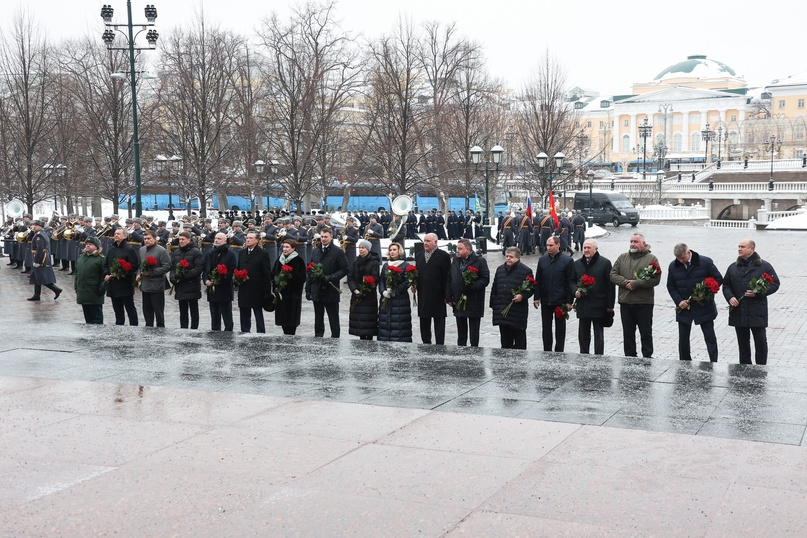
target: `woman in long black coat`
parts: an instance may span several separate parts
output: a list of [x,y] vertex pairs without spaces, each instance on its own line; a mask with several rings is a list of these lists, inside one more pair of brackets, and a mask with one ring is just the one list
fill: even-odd
[[[388,261],[382,267],[379,284],[379,291],[382,297],[382,303],[386,300],[385,306],[379,306],[378,341],[391,341],[412,342],[412,322],[410,300],[408,291],[409,285],[406,274],[409,264],[402,258],[403,248],[401,244],[394,242],[388,246]],[[397,274],[398,284],[389,289],[386,282],[390,266],[399,268],[401,272]]]
[[[291,275],[281,291],[277,283],[273,283],[274,291],[277,302],[275,308],[275,325],[281,326],[285,335],[294,335],[301,321],[301,306],[303,291],[306,279],[306,266],[302,257],[296,252],[297,244],[293,239],[286,239],[281,243],[282,251],[274,266],[273,275],[277,276],[282,273]],[[290,267],[292,271],[285,271],[284,266]]]
[[378,301],[377,288],[373,287],[372,291],[365,293],[360,292],[365,277],[371,276],[378,284],[380,260],[377,254],[370,251],[370,242],[363,239],[358,242],[358,251],[359,255],[350,269],[347,279],[348,285],[351,291],[351,296],[349,322],[349,334],[358,336],[363,340],[370,340],[378,334]]

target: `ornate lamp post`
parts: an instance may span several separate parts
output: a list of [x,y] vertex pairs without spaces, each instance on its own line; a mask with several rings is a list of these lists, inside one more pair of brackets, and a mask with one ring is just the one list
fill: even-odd
[[[537,155],[538,167],[542,173],[545,169],[548,173],[548,180],[549,190],[552,191],[553,187],[552,167],[547,166],[549,158],[547,154],[543,151]],[[563,166],[565,156],[562,152],[557,152],[554,157],[555,170],[559,173]]]
[[707,122],[704,129],[701,131],[702,139],[705,143],[705,154],[704,169],[708,163],[709,149],[709,142],[715,140],[716,134],[714,130],[710,130],[710,124]]
[[781,151],[782,141],[780,140],[777,142],[775,135],[771,135],[769,142],[766,142],[764,146],[766,152],[770,152],[771,157],[770,180],[769,178],[768,188],[769,192],[774,190],[774,175],[773,177],[774,156],[775,152]]
[[721,162],[722,160],[721,157],[722,141],[723,129],[721,125],[718,129],[718,156],[717,163],[716,165],[717,169],[721,169]]
[[[168,171],[168,198],[169,220],[174,220],[172,196],[172,186],[171,171],[180,171],[182,167],[183,157],[176,155],[174,155],[169,158],[162,154],[160,154],[155,157],[155,167],[160,174],[167,169]],[[165,166],[170,162],[170,166]]]
[[639,127],[639,137],[643,140],[642,144],[643,154],[643,163],[642,180],[646,179],[646,139],[652,137],[652,125],[649,124],[647,118],[644,118],[643,123]]
[[[658,162],[658,168],[660,171],[663,167],[663,160],[667,153],[668,147],[661,142],[659,142],[654,148],[654,157]],[[660,204],[662,193],[662,175],[657,173],[658,191],[658,201]]]
[[[137,111],[137,94],[134,50],[154,50],[159,36],[157,31],[152,28],[157,17],[157,9],[152,5],[147,5],[144,10],[147,22],[135,24],[142,28],[135,34],[133,30],[131,0],[127,0],[127,11],[128,21],[124,24],[111,23],[114,11],[110,5],[103,5],[100,14],[105,24],[106,28],[102,35],[103,40],[109,50],[129,50],[129,73],[132,97],[133,137],[134,170],[136,194],[135,208],[137,217],[142,216],[142,198],[139,141]],[[135,47],[135,38],[146,30],[146,38],[149,47]],[[115,31],[123,35],[126,41],[126,47],[114,46],[115,38]],[[120,28],[127,28],[129,33],[124,33]]]
[[[483,221],[484,225],[490,225],[490,205],[489,186],[490,172],[495,171],[498,176],[499,166],[504,150],[501,146],[495,145],[490,151],[490,158],[485,158],[484,162],[485,164],[484,172],[485,182],[485,211],[483,217]],[[478,165],[482,162],[483,149],[479,146],[474,146],[469,151],[472,161],[475,166],[475,171],[478,171]],[[495,169],[489,169],[489,163],[492,161],[495,166]],[[488,230],[486,235],[490,235]]]
[[[278,171],[279,161],[270,159],[268,164],[269,170],[271,174],[273,181]],[[267,164],[262,160],[257,160],[254,164],[256,171],[259,175],[263,175],[265,168],[266,170]],[[268,189],[267,185],[267,197],[269,196]]]

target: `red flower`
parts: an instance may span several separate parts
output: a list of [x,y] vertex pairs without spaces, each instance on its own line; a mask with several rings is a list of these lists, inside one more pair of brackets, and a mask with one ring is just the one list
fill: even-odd
[[659,265],[659,264],[654,261],[649,264],[654,268],[655,268],[659,276],[662,274],[662,271]]
[[148,266],[156,266],[158,262],[156,258],[152,256],[147,256],[145,261]]
[[183,259],[179,261],[179,265],[184,269],[190,268],[189,267],[189,263],[187,260]]
[[222,276],[226,276],[228,273],[228,269],[226,265],[224,264],[218,264],[216,270],[217,268],[218,275]]
[[774,280],[771,276],[771,275],[766,272],[764,272],[762,276],[769,284],[774,284]]
[[131,263],[124,259],[120,258],[119,257],[118,262],[120,266],[120,267],[124,272],[128,272],[132,270],[132,266]]
[[306,269],[307,272],[309,272],[314,268],[316,264],[313,261],[309,263]]
[[363,278],[363,282],[368,285],[372,287],[375,287],[376,283],[374,277],[369,275]]
[[471,272],[472,273],[478,273],[479,271],[479,269],[475,267],[471,266],[469,266],[468,268],[467,266],[467,271]]
[[582,284],[585,286],[593,286],[595,283],[595,279],[590,275],[584,274],[581,279]]
[[537,283],[536,279],[532,276],[527,275],[526,279],[529,283],[533,287],[537,285]]
[[402,273],[402,271],[400,268],[400,267],[389,265],[388,264],[387,270],[394,273]]
[[284,272],[293,272],[293,270],[292,266],[285,264],[284,263],[281,267],[281,270]]
[[406,269],[407,274],[408,273],[417,272],[417,270],[416,266],[412,265],[408,265]]
[[564,305],[560,305],[562,306],[557,306],[554,310],[554,315],[556,319],[564,319],[568,320],[569,318],[568,310],[566,306]]
[[715,279],[711,277],[707,277],[704,281],[704,283],[711,293],[714,294],[718,292],[720,288],[719,284]]
[[235,280],[237,284],[241,284],[246,281],[249,280],[248,271],[247,269],[234,269],[233,274]]

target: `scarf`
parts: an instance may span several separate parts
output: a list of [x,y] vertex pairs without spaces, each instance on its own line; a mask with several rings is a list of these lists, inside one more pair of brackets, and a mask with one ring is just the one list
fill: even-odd
[[284,265],[299,255],[296,251],[292,251],[292,253],[287,257],[286,258],[285,254],[281,254],[279,258],[279,262]]

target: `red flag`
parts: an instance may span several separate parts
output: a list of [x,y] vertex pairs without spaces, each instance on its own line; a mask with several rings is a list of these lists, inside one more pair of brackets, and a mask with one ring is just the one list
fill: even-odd
[[554,198],[552,189],[551,191],[550,189],[549,194],[550,216],[552,217],[555,226],[555,230],[559,230],[559,219],[556,210]]
[[527,200],[526,215],[531,221],[533,217],[533,215],[531,203],[531,199],[529,195],[528,195]]

